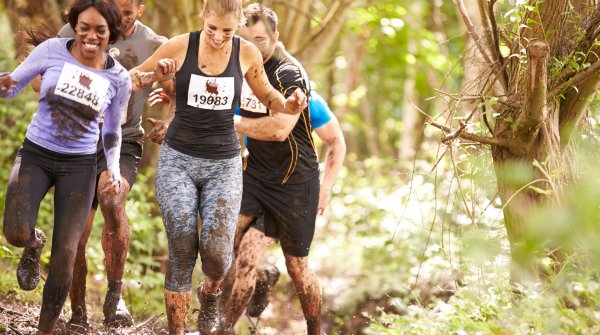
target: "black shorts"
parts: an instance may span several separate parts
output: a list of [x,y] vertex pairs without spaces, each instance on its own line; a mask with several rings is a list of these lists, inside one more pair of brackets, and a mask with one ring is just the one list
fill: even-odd
[[[308,256],[315,230],[315,225],[319,196],[319,178],[317,177],[304,183],[291,185],[282,185],[262,182],[244,172],[243,183],[243,193],[240,213],[249,216],[264,217],[264,228],[260,225],[254,226],[267,236],[279,239],[283,251],[287,254],[298,257]],[[262,223],[260,219],[257,223]]]
[[[131,187],[135,181],[138,171],[138,166],[141,159],[143,149],[141,144],[137,142],[127,142],[123,141],[121,145],[119,165],[120,165],[120,172],[122,177],[125,178]],[[97,154],[97,177],[99,177],[101,173],[107,170],[107,163],[104,150],[100,150]]]

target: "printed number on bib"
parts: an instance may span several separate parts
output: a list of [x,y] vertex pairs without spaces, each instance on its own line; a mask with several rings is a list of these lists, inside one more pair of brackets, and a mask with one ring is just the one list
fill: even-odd
[[65,63],[60,75],[54,94],[68,99],[89,107],[98,112],[99,112],[103,104],[110,82],[105,78],[93,72],[69,63]]
[[192,74],[190,80],[188,92],[188,105],[197,108],[213,110],[225,110],[232,109],[233,100],[235,93],[234,77],[208,77]]
[[267,114],[268,110],[258,99],[254,94],[250,87],[248,85],[246,81],[244,80],[242,88],[240,107],[242,109],[254,113]]

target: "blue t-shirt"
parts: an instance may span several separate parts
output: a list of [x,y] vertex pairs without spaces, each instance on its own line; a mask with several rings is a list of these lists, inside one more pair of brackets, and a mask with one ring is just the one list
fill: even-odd
[[[324,100],[319,94],[312,90],[309,100],[310,119],[311,125],[313,129],[319,128],[329,122],[333,117],[333,113],[330,109],[327,104]],[[239,106],[237,105],[235,115],[241,115]],[[246,137],[244,137],[244,141],[246,144]]]
[[331,110],[323,98],[319,94],[312,90],[309,101],[310,119],[311,125],[314,130],[326,124],[333,118],[333,114]]

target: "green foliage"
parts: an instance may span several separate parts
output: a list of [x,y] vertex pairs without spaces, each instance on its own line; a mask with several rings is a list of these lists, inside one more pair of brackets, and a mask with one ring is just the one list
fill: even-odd
[[[413,86],[415,93],[410,102],[432,115],[443,111],[431,109],[436,106],[431,98],[437,95],[435,90],[447,85],[451,87],[458,86],[462,75],[460,66],[453,67],[464,45],[460,28],[453,24],[455,9],[452,4],[444,2],[439,9],[433,10],[431,2],[416,2],[397,0],[385,2],[377,2],[354,10],[346,25],[348,31],[347,35],[353,36],[350,43],[356,43],[356,52],[361,60],[360,83],[352,92],[346,92],[347,78],[342,77],[333,84],[333,106],[348,105],[353,112],[343,115],[342,123],[345,132],[356,139],[356,144],[350,144],[360,157],[367,157],[377,153],[370,151],[373,146],[380,148],[379,155],[394,156],[399,145],[406,95],[406,84]],[[336,59],[336,66],[344,70],[351,55],[340,55]],[[377,144],[367,145],[368,141],[374,140]],[[317,83],[326,79],[317,77]],[[368,120],[364,114],[370,114]]]
[[[466,273],[477,272],[476,265],[487,266],[499,264],[496,258],[507,250],[502,241],[505,235],[499,220],[503,217],[496,208],[490,208],[488,196],[492,191],[482,192],[478,190],[468,191],[469,209],[478,208],[476,226],[464,206],[465,200],[454,195],[460,188],[472,190],[472,181],[464,178],[465,174],[487,176],[481,170],[489,167],[489,161],[466,161],[466,154],[463,161],[457,161],[461,172],[459,181],[453,173],[430,174],[431,165],[418,160],[413,178],[392,161],[372,158],[362,162],[349,162],[341,174],[343,182],[337,183],[327,219],[320,222],[319,231],[311,256],[322,274],[321,280],[329,310],[334,311],[328,316],[339,324],[330,334],[350,333],[348,324],[356,312],[370,300],[375,300],[382,304],[391,299],[395,313],[404,314],[416,305],[425,305],[444,300]],[[461,264],[469,264],[473,269],[462,269]],[[505,259],[502,268],[506,269]],[[368,313],[380,313],[364,310]]]
[[[492,223],[500,218],[490,221],[491,225],[477,225],[477,229],[463,229],[455,256],[443,260],[456,265],[455,271],[460,273],[460,284],[449,301],[435,300],[426,305],[395,298],[391,301],[402,313],[382,312],[372,317],[373,322],[365,334],[597,334],[600,330],[600,316],[597,312],[600,308],[600,249],[597,242],[600,235],[597,222],[600,218],[600,208],[598,204],[600,184],[596,163],[598,153],[596,141],[583,141],[577,160],[579,174],[575,178],[581,182],[568,189],[567,194],[560,203],[553,203],[528,216],[528,222],[522,227],[525,231],[524,241],[513,253],[527,255],[530,259],[533,254],[543,252],[546,246],[556,246],[561,248],[557,255],[563,265],[557,274],[552,274],[558,264],[551,258],[544,258],[538,266],[550,276],[544,283],[531,284],[525,283],[516,290],[509,282],[507,264],[509,257],[505,234]],[[561,171],[547,171],[545,163],[536,163],[538,169],[543,169],[548,177]],[[483,185],[475,174],[468,173],[462,176],[476,180],[476,185]],[[461,166],[469,166],[470,162],[461,162]],[[478,214],[478,221],[487,215]]]
[[514,295],[511,286],[507,284],[505,274],[492,270],[484,275],[489,281],[480,280],[462,288],[446,303],[438,302],[427,307],[413,306],[407,315],[401,316],[384,313],[368,330],[366,334],[516,334],[596,334],[600,331],[598,311],[600,307],[600,289],[596,278],[591,277],[589,273],[581,273],[580,269],[572,268],[547,285],[540,286],[524,287],[520,296]]

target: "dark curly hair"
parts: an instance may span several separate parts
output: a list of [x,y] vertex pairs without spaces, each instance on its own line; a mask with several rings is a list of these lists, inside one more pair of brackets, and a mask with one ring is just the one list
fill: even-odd
[[107,22],[110,35],[108,43],[111,44],[115,43],[119,37],[123,35],[121,24],[122,19],[120,10],[112,0],[74,0],[69,7],[67,14],[67,19],[71,27],[74,31],[80,13],[93,6],[104,18]]

